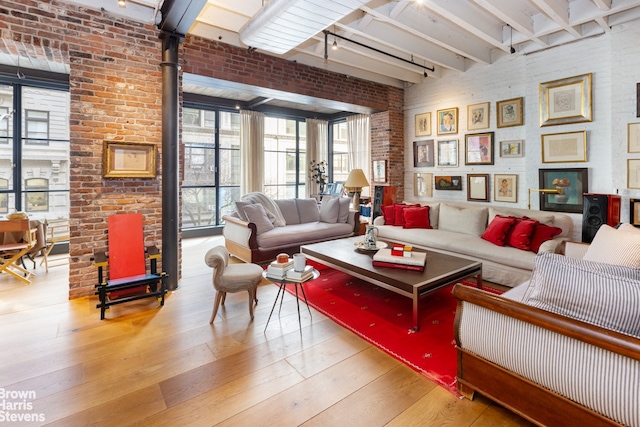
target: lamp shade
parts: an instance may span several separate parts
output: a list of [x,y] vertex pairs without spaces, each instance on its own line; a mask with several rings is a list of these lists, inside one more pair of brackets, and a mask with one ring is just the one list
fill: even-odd
[[359,188],[368,187],[369,183],[362,169],[353,169],[350,173],[347,179],[343,185],[346,188]]

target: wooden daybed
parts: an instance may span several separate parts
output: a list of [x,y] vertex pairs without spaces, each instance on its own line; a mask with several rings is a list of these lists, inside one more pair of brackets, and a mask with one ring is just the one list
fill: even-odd
[[[455,323],[455,334],[458,356],[458,390],[465,397],[471,399],[476,391],[486,396],[523,417],[539,425],[550,426],[576,426],[585,427],[621,425],[587,407],[570,400],[515,373],[483,358],[465,349],[460,338],[460,330],[465,304],[473,304],[501,314],[589,344],[636,361],[640,361],[640,339],[549,312],[479,290],[456,284],[453,293],[459,300]],[[509,346],[510,338],[507,333],[503,338],[505,345]],[[485,331],[488,335],[497,331]]]

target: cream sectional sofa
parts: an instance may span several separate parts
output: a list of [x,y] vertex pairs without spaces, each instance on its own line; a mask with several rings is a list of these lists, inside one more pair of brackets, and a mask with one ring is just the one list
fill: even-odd
[[640,426],[640,317],[637,310],[640,305],[640,231],[625,223],[617,231],[603,225],[590,246],[567,242],[565,255],[544,253],[536,256],[534,271],[530,280],[499,296],[466,286],[456,285],[453,293],[459,300],[455,324],[455,336],[458,353],[458,389],[466,398],[473,398],[474,392],[480,393],[539,425],[560,426]]
[[498,246],[480,237],[496,215],[522,217],[526,216],[543,224],[560,228],[561,233],[540,247],[540,251],[549,252],[559,252],[563,241],[570,240],[573,230],[573,222],[571,217],[562,213],[493,206],[481,206],[469,203],[429,202],[420,204],[429,207],[429,220],[433,229],[413,228],[404,228],[400,226],[386,225],[383,216],[376,217],[373,224],[378,228],[378,238],[395,242],[407,244],[426,249],[432,249],[449,254],[477,260],[483,262],[483,279],[499,284],[512,287],[521,284],[530,277],[534,265],[535,253],[508,246]]
[[[280,253],[292,254],[298,252],[301,245],[342,238],[351,237],[359,225],[359,212],[350,209],[351,198],[324,198],[320,207],[316,199],[306,198],[273,200],[260,193],[249,193],[236,203],[236,213],[223,217],[224,223],[223,234],[225,238],[225,245],[230,254],[246,262],[262,264],[272,261]],[[249,217],[241,214],[249,212]],[[261,215],[264,209],[265,216]]]

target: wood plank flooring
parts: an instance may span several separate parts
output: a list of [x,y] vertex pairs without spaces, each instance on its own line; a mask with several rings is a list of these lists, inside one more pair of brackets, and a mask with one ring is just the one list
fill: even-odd
[[[265,325],[278,288],[265,281],[259,288],[254,322],[249,321],[247,293],[229,294],[213,325],[208,325],[214,297],[210,270],[203,261],[207,249],[223,243],[222,236],[184,240],[183,275],[179,289],[169,294],[162,309],[155,300],[141,300],[111,308],[105,321],[100,321],[95,297],[68,301],[68,266],[52,267],[48,273],[38,266],[35,280],[29,286],[5,274],[0,274],[0,390],[5,396],[4,402],[24,405],[16,410],[0,409],[0,424],[15,416],[7,425],[114,426],[301,426],[531,426],[529,422],[477,394],[475,401],[460,399],[312,309],[312,316],[304,309],[300,332],[294,298],[286,297],[279,318],[276,311],[265,332]],[[31,392],[26,398],[6,395],[19,391]],[[19,421],[32,413],[37,421]]]

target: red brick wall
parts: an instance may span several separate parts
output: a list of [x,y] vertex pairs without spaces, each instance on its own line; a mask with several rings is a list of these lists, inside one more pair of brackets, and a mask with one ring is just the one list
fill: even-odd
[[184,71],[189,73],[257,86],[286,91],[320,98],[340,101],[365,106],[382,112],[373,114],[371,122],[372,160],[388,160],[388,183],[397,187],[397,200],[403,200],[404,172],[404,123],[403,104],[404,90],[355,78],[347,78],[343,75],[276,58],[259,52],[249,53],[244,49],[194,36],[188,36],[185,42]]
[[[70,138],[71,172],[70,183],[71,223],[69,293],[70,298],[93,294],[98,274],[91,260],[95,250],[106,249],[106,216],[121,212],[142,212],[145,219],[145,238],[159,245],[161,239],[161,183],[160,179],[161,119],[161,43],[154,27],[111,16],[98,10],[87,9],[55,0],[18,0],[0,2],[0,24],[1,38],[35,47],[29,54],[39,55],[41,51],[49,49],[59,51],[70,68]],[[151,142],[157,145],[157,179],[103,179],[102,174],[102,159],[104,139],[132,142]]]

